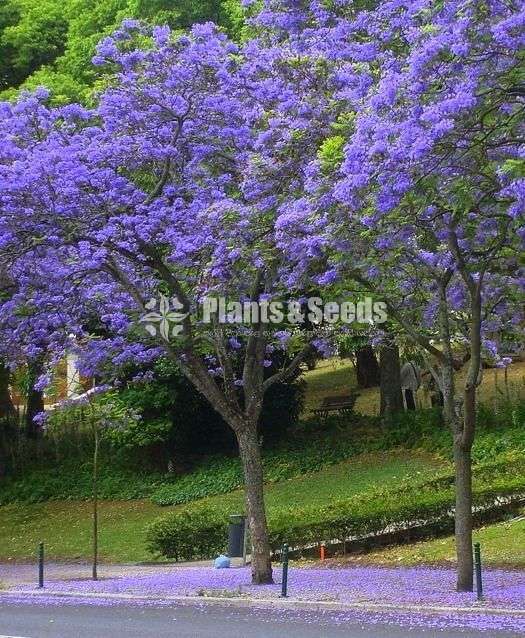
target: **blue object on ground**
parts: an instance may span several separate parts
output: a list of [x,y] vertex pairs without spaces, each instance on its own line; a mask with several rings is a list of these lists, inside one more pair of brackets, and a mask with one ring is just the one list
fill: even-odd
[[229,568],[230,566],[230,558],[227,556],[223,555],[219,555],[214,561],[214,566],[216,569]]

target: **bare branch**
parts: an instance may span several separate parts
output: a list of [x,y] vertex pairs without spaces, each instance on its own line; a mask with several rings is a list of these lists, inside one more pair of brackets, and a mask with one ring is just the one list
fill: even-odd
[[263,391],[266,391],[270,387],[276,383],[285,381],[291,377],[314,349],[313,345],[309,343],[297,354],[293,358],[289,365],[279,372],[266,379],[263,384]]

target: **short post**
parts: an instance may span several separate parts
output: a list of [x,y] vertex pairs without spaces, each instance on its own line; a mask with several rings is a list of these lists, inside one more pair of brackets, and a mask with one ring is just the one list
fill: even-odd
[[325,543],[321,543],[320,548],[320,560],[323,561],[325,560],[326,554],[326,548]]
[[39,588],[44,588],[44,543],[40,541],[38,548],[38,576]]
[[480,543],[478,542],[474,544],[474,560],[475,566],[476,582],[477,600],[482,600],[483,596],[482,572],[481,563],[481,556]]
[[284,544],[282,548],[282,588],[281,597],[287,597],[288,566],[289,559],[288,554],[288,544]]

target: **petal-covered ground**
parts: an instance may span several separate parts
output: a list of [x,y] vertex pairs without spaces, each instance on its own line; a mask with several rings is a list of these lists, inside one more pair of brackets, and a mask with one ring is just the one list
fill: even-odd
[[[363,622],[391,622],[408,626],[477,628],[489,631],[505,630],[514,635],[525,635],[525,615],[515,614],[519,610],[525,611],[525,573],[520,571],[484,570],[484,602],[479,604],[474,593],[458,593],[454,591],[455,574],[452,569],[419,567],[414,568],[357,567],[340,569],[296,568],[292,565],[289,572],[288,591],[290,600],[386,604],[399,606],[399,611],[388,610],[371,613],[365,609],[345,612],[319,611],[336,623],[363,618]],[[40,604],[56,604],[79,603],[78,594],[127,594],[139,597],[132,604],[170,604],[165,596],[204,596],[245,597],[260,599],[255,605],[262,609],[265,599],[279,598],[281,591],[281,569],[274,569],[275,585],[254,586],[250,584],[250,568],[236,568],[217,570],[210,567],[165,567],[161,570],[144,567],[145,573],[103,578],[96,583],[84,577],[48,580],[45,587],[45,593],[64,592],[75,594],[74,598],[56,598],[44,594],[34,600]],[[465,608],[472,607],[472,612],[454,610],[428,613],[419,613],[403,609],[403,605],[440,606]],[[117,604],[125,602],[114,598],[102,601],[97,597],[84,600],[91,604]],[[36,588],[25,583],[10,587],[10,591],[26,591]],[[33,600],[30,596],[22,593],[15,598],[6,596],[11,602]],[[508,613],[498,614],[482,611],[479,607],[506,609]],[[314,612],[280,609],[278,613],[305,614]],[[154,597],[155,600],[140,600],[141,596]],[[27,567],[19,566],[27,572]]]
[[[418,567],[409,568],[355,567],[340,569],[296,568],[292,565],[289,572],[288,585],[289,596],[299,600],[404,604],[442,605],[458,607],[478,606],[475,594],[454,592],[455,574],[453,569]],[[102,579],[95,582],[87,578],[70,578],[47,581],[46,591],[53,591],[143,594],[148,595],[193,595],[231,592],[231,595],[242,595],[259,598],[276,598],[280,596],[281,568],[274,568],[275,585],[251,585],[249,568],[216,569],[200,566],[196,567],[174,567],[154,573],[149,568],[144,575],[136,574]],[[525,610],[525,573],[521,571],[485,570],[483,575],[484,597],[484,606]],[[18,589],[27,589],[27,584],[21,584]]]

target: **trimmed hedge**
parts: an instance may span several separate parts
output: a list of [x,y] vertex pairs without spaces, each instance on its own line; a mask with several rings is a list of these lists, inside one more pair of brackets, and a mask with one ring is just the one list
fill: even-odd
[[[378,534],[388,528],[402,528],[414,523],[427,524],[433,533],[443,532],[450,524],[450,510],[454,505],[454,474],[447,473],[421,483],[414,484],[406,481],[394,489],[378,489],[346,499],[335,500],[321,507],[315,506],[288,508],[270,510],[268,514],[271,548],[277,551],[285,541],[292,546],[301,546],[322,541],[332,540],[341,542],[350,537]],[[165,557],[186,560],[208,558],[225,550],[228,511],[220,511],[210,505],[202,503],[188,506],[150,524],[147,531],[148,545],[150,550]],[[481,507],[490,507],[498,497],[505,497],[525,492],[525,458],[516,456],[507,456],[492,463],[477,467],[474,472],[474,504]],[[476,518],[481,520],[484,515],[481,511]]]
[[190,507],[184,508],[156,520],[149,525],[147,532],[147,546],[149,550],[170,559],[181,560],[195,560],[208,558],[219,552],[224,551],[227,540],[227,518],[216,509],[204,503],[199,503]]

